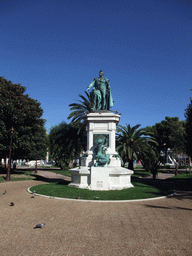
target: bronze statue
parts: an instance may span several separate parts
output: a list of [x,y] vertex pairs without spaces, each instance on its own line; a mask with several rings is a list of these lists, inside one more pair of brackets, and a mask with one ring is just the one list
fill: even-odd
[[113,101],[110,84],[109,83],[110,80],[105,77],[104,76],[103,78],[104,74],[102,70],[99,73],[99,77],[94,79],[87,89],[88,92],[93,85],[94,87],[91,93],[91,98],[94,104],[93,109],[96,110],[110,110],[110,109],[113,105]]
[[110,159],[110,154],[106,154],[107,147],[106,147],[105,143],[105,139],[101,138],[98,138],[97,141],[96,146],[94,152],[94,159],[96,159],[96,163],[93,165],[96,167],[105,167],[109,164],[110,160],[109,157]]

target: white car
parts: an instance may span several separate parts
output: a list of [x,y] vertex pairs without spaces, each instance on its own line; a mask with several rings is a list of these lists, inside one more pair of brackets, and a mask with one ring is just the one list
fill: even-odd
[[[32,160],[27,163],[29,166],[35,166],[36,164],[36,160]],[[37,165],[44,165],[44,161],[42,160],[37,160]]]

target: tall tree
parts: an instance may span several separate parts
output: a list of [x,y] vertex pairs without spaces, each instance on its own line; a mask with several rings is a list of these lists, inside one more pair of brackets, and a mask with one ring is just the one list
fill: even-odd
[[133,161],[134,159],[138,160],[138,155],[139,157],[141,151],[145,152],[148,148],[149,146],[148,142],[153,142],[153,138],[151,138],[144,128],[137,129],[141,126],[139,124],[132,127],[129,125],[123,126],[119,125],[117,128],[117,149],[120,155],[124,162],[124,164],[127,160],[129,164],[129,169],[133,170]]
[[158,148],[159,153],[163,151],[165,155],[164,160],[161,161],[165,161],[167,154],[168,148],[170,148],[176,154],[185,152],[186,142],[186,132],[185,123],[184,121],[180,121],[178,117],[167,117],[166,115],[165,120],[160,121],[162,122],[160,123],[156,123],[154,126],[150,127],[148,125],[147,130],[151,132],[152,132],[159,145]]
[[85,150],[86,144],[86,136],[85,129],[80,129],[71,125],[64,122],[60,123],[60,124],[53,127],[52,128],[49,134],[50,146],[50,158],[51,158],[56,161],[57,165],[61,167],[62,168],[69,165],[70,161],[74,160],[72,159],[77,159],[82,151]]
[[159,159],[160,161],[160,154],[158,150],[158,144],[152,132],[147,132],[147,128],[146,130],[147,134],[149,134],[151,139],[147,141],[146,142],[141,149],[138,154],[139,159],[140,159],[143,166],[145,170],[152,173],[153,175],[153,180],[154,178],[155,180],[158,169],[159,163],[160,165]]
[[192,100],[190,97],[190,103],[185,110],[186,126],[186,151],[189,156],[192,157]]
[[40,103],[35,100],[30,98],[28,94],[24,94],[27,87],[22,86],[19,84],[14,84],[2,77],[0,77],[0,158],[4,158],[8,157],[9,148],[10,146],[10,136],[9,131],[12,126],[15,131],[13,136],[12,155],[12,159],[32,159],[38,153],[38,157],[44,158],[46,154],[47,149],[46,138],[46,132],[44,126],[45,120],[41,118],[44,110],[40,107]]

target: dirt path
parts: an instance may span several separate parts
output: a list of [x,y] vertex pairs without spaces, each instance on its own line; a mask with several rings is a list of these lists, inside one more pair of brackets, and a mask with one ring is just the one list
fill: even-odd
[[[20,181],[16,182],[0,183],[0,246],[1,248],[0,255],[18,256],[71,255],[129,255],[134,256],[147,255],[152,256],[161,255],[165,256],[170,255],[176,255],[183,256],[192,255],[192,242],[191,238],[192,230],[192,201],[191,197],[182,197],[170,198],[139,202],[107,203],[70,201],[51,199],[40,197],[31,198],[31,195],[25,190],[29,187],[43,182],[31,180],[32,181]],[[32,229],[35,225],[42,222],[46,225],[41,229]],[[10,202],[14,202],[16,206],[9,206]],[[8,192],[4,195],[2,194],[4,190]]]

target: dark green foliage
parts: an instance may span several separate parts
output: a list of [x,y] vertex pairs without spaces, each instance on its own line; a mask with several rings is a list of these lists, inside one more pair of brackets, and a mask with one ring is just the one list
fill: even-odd
[[186,126],[186,151],[189,156],[192,157],[192,100],[190,97],[190,103],[185,110]]
[[[180,122],[178,117],[165,117],[165,120],[161,121],[161,123],[156,123],[154,126],[150,127],[149,126],[145,128],[146,132],[151,134],[157,143],[155,145],[153,142],[149,142],[150,148],[146,151],[141,151],[142,166],[143,165],[145,169],[145,170],[150,171],[153,175],[153,179],[156,176],[160,161],[161,162],[165,162],[167,155],[167,149],[170,148],[174,155],[183,152],[185,152],[186,136],[185,126],[185,122],[181,121]],[[164,152],[164,156],[162,158],[160,152]]]
[[132,170],[133,170],[133,160],[136,159],[136,160],[143,159],[154,154],[153,149],[150,143],[156,144],[156,142],[149,132],[147,133],[145,129],[143,128],[137,129],[141,126],[139,125],[132,127],[130,125],[126,125],[125,127],[121,125],[117,127],[117,149],[120,155],[124,162],[124,163],[128,160],[129,164],[128,168]]
[[81,100],[77,100],[81,103],[73,103],[69,105],[70,109],[70,111],[72,111],[68,117],[68,120],[71,119],[71,122],[72,124],[81,128],[81,126],[83,122],[83,117],[87,114],[92,111],[93,107],[93,100],[92,102],[90,94],[85,91],[87,98],[80,94],[79,93],[79,98],[80,96]]
[[167,156],[167,151],[169,147],[173,153],[174,151],[174,154],[184,153],[186,149],[186,125],[184,121],[179,121],[179,117],[165,117],[165,120],[162,120],[161,123],[156,123],[154,126],[145,128],[148,129],[146,130],[153,133],[155,138],[158,143],[158,145],[157,149],[159,153],[164,151],[165,156],[162,158],[160,158],[160,161],[164,163]]
[[[155,145],[153,142],[149,142],[150,146],[148,151],[146,153],[144,152],[145,156],[141,157],[143,166],[144,166],[145,170],[150,171],[153,175],[153,179],[156,176],[160,161],[161,162],[165,162],[167,155],[167,151],[169,147],[173,153],[174,151],[174,154],[179,154],[177,153],[185,152],[185,146],[186,140],[185,133],[186,135],[185,126],[185,122],[181,121],[180,122],[178,117],[165,117],[165,120],[162,120],[161,123],[157,123],[153,126],[151,127],[146,127],[146,131],[151,134],[152,134],[154,139],[157,143]],[[165,156],[161,157],[161,152],[165,152],[164,153]]]
[[49,135],[50,147],[50,158],[57,162],[56,163],[56,164],[63,169],[64,167],[69,165],[69,164],[73,159],[77,159],[82,151],[85,150],[86,144],[86,135],[84,127],[80,129],[64,122],[63,122],[58,125],[54,126],[51,130]]
[[147,144],[144,149],[145,150],[141,150],[139,153],[142,165],[143,165],[144,169],[148,172],[152,173],[153,175],[153,179],[155,179],[158,171],[159,161],[160,155],[158,151],[158,144],[155,139],[153,136],[153,138],[150,142],[149,140]]
[[10,144],[10,137],[9,130],[12,126],[15,130],[13,137],[12,154],[12,159],[31,159],[36,157],[40,158],[44,158],[46,154],[47,147],[46,140],[46,131],[44,127],[45,120],[41,118],[43,111],[40,104],[37,100],[31,99],[28,94],[24,94],[26,87],[24,87],[19,84],[13,84],[2,77],[0,77],[0,158],[8,157]]

